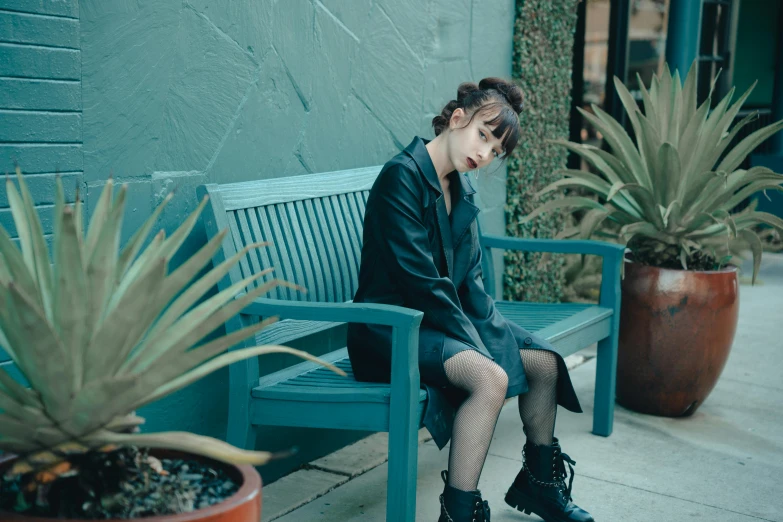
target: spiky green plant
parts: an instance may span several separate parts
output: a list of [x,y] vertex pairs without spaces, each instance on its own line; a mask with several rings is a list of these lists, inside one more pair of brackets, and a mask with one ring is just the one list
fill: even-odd
[[762,249],[761,241],[750,228],[762,223],[783,230],[783,220],[769,213],[757,212],[754,204],[735,214],[732,210],[749,196],[763,190],[783,190],[783,176],[763,167],[737,169],[745,157],[766,139],[783,128],[783,120],[755,131],[728,150],[739,130],[758,117],[754,112],[729,128],[755,84],[729,107],[734,89],[711,110],[712,89],[706,101],[697,107],[697,68],[694,62],[683,86],[678,71],[672,76],[666,65],[663,74],[654,76],[648,92],[639,77],[644,108],[644,115],[630,93],[617,77],[614,82],[635,134],[635,144],[620,123],[594,104],[592,113],[580,109],[581,113],[601,134],[611,148],[611,153],[593,146],[560,140],[552,141],[581,156],[598,174],[571,169],[560,171],[565,177],[545,187],[539,194],[572,187],[582,188],[599,195],[599,201],[579,196],[569,196],[542,204],[522,220],[527,221],[542,213],[562,208],[587,211],[579,226],[563,231],[558,237],[591,237],[607,218],[619,225],[618,240],[627,243],[635,259],[660,267],[682,266],[685,270],[697,260],[709,258],[713,267],[730,254],[728,244],[735,238],[752,249],[754,260],[753,281],[758,273]]
[[0,343],[31,386],[23,387],[0,366],[0,449],[23,456],[10,473],[20,473],[60,461],[70,453],[131,445],[182,450],[228,462],[262,465],[272,456],[266,452],[241,450],[222,441],[185,432],[143,434],[131,432],[145,420],[133,413],[136,409],[184,387],[215,370],[246,358],[280,351],[318,362],[344,375],[342,371],[306,353],[281,346],[265,346],[225,351],[270,324],[271,319],[198,345],[201,340],[259,296],[284,282],[274,280],[252,287],[256,281],[269,273],[267,269],[199,302],[248,250],[264,244],[251,245],[196,279],[223,243],[224,230],[170,273],[167,266],[196,223],[207,199],[203,200],[168,239],[161,230],[144,249],[145,240],[171,195],[166,197],[120,252],[119,243],[127,187],[122,186],[115,197],[111,178],[97,201],[87,232],[83,233],[81,200],[66,206],[59,178],[57,182],[53,246],[50,258],[42,228],[23,175],[16,169],[20,192],[11,179],[7,179],[7,192],[21,250],[11,240],[8,233],[0,226]]

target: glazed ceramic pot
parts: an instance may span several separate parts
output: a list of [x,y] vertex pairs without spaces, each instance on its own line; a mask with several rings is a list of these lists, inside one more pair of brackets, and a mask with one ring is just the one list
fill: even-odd
[[707,272],[664,269],[626,262],[622,290],[622,303],[620,323],[616,398],[619,404],[637,412],[670,417],[688,416],[694,413],[713,389],[727,361],[737,326],[739,306],[739,286],[736,268]]
[[[146,517],[127,520],[111,519],[103,522],[131,522],[135,520],[146,522],[259,522],[261,516],[262,494],[262,481],[256,469],[250,465],[234,465],[221,463],[204,457],[175,451],[159,450],[150,450],[150,454],[158,458],[175,458],[208,462],[213,466],[222,468],[231,479],[241,484],[239,490],[230,497],[219,503],[200,510],[182,514]],[[84,522],[83,519],[46,518],[29,516],[17,513],[0,510],[0,522]],[[4,458],[0,455],[0,473],[13,462],[13,458]]]

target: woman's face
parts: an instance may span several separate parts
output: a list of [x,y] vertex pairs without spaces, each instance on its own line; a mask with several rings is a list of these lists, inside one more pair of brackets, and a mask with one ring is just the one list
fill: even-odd
[[491,163],[495,158],[503,154],[502,141],[494,136],[492,132],[496,126],[490,126],[484,123],[484,120],[490,121],[494,118],[495,114],[477,114],[467,126],[470,117],[462,108],[458,108],[454,112],[450,121],[449,144],[449,156],[455,169],[462,173],[485,167]]

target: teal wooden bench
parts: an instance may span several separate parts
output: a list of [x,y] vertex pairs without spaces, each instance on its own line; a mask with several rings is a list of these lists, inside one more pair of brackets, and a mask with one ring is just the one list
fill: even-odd
[[[381,167],[377,167],[232,184],[199,186],[199,195],[211,197],[203,219],[210,239],[224,228],[230,229],[214,261],[218,264],[252,242],[269,241],[272,247],[250,251],[218,285],[222,289],[266,268],[275,267],[275,276],[305,287],[308,293],[278,287],[270,298],[260,298],[227,324],[229,331],[237,331],[264,317],[277,316],[281,319],[238,347],[285,343],[351,321],[393,326],[393,352],[391,385],[355,381],[345,347],[321,356],[349,373],[346,379],[308,361],[261,377],[256,359],[231,365],[227,441],[242,447],[254,446],[256,426],[268,425],[382,431],[389,431],[389,459],[387,497],[387,521],[414,521],[418,439],[427,394],[420,386],[418,366],[418,329],[424,313],[396,306],[351,303],[358,281],[364,211],[369,191]],[[482,235],[488,289],[494,289],[491,249],[506,249],[603,255],[603,279],[599,304],[548,304],[496,301],[503,315],[552,342],[563,357],[598,342],[593,433],[607,437],[612,432],[620,297],[619,280],[623,247],[602,242],[519,239]]]

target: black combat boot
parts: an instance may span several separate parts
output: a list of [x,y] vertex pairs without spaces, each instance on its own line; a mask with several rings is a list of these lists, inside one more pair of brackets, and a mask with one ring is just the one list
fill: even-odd
[[490,509],[487,501],[483,501],[479,490],[469,491],[465,491],[459,490],[448,485],[448,473],[444,470],[441,474],[445,484],[444,491],[440,496],[441,512],[438,522],[490,522]]
[[[593,517],[572,502],[571,491],[574,475],[573,466],[575,462],[567,455],[562,452],[558,441],[555,437],[551,446],[526,443],[523,450],[524,464],[505,497],[506,503],[522,512],[528,514],[533,513],[539,516],[546,522],[594,522]],[[567,488],[564,480],[567,476],[565,466],[567,462],[570,470],[570,478]]]

